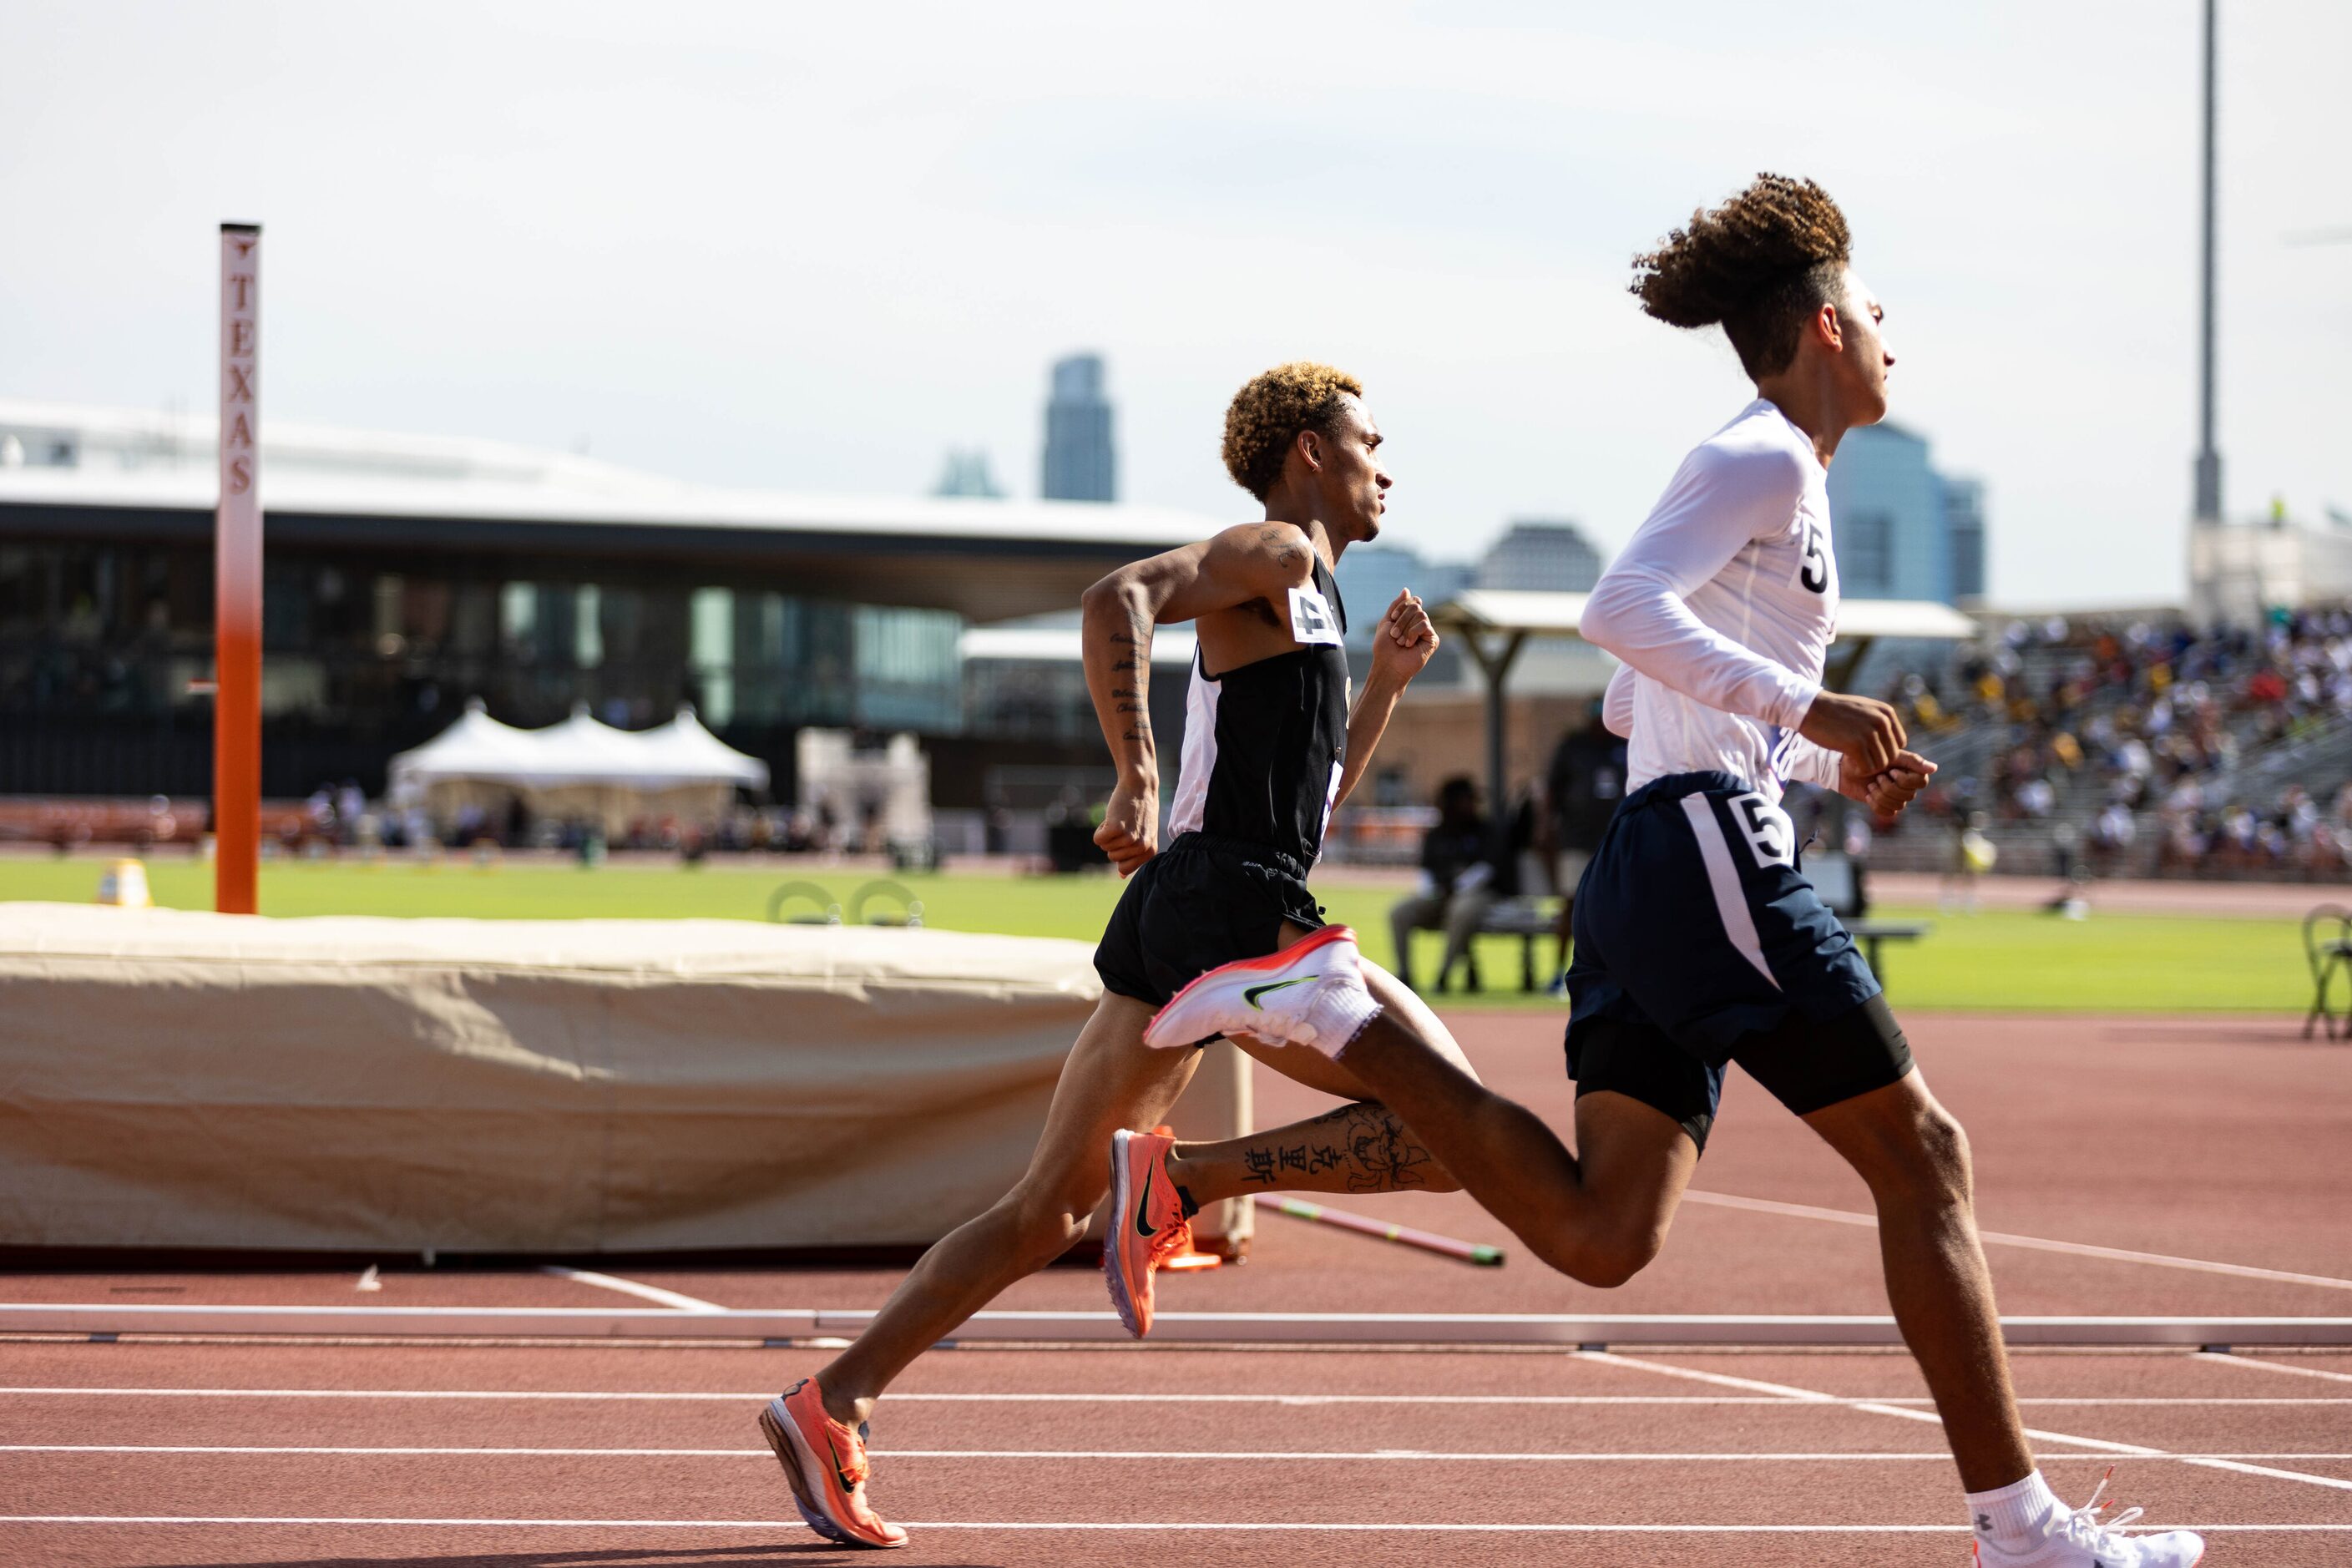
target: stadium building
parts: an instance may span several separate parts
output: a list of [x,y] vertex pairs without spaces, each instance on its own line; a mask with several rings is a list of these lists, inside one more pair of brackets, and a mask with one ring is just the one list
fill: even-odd
[[[346,778],[380,792],[389,758],[437,734],[478,697],[499,720],[528,726],[556,722],[580,704],[608,722],[643,729],[689,701],[723,739],[771,764],[779,800],[793,800],[794,734],[807,726],[921,734],[941,807],[982,807],[995,781],[1100,769],[1100,741],[1057,716],[1043,720],[1017,669],[967,668],[968,627],[1067,607],[1109,567],[1212,531],[1227,520],[1133,505],[939,498],[828,498],[690,485],[572,456],[481,441],[355,432],[272,421],[265,434],[266,563],[263,791],[285,798]],[[213,422],[154,414],[0,402],[0,795],[209,795],[215,478]],[[1154,711],[1171,736],[1181,721],[1181,682],[1160,681]]]

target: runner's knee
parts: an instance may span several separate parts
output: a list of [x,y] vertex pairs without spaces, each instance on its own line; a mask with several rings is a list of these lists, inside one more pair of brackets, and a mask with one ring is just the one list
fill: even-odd
[[1561,1238],[1559,1243],[1542,1249],[1545,1262],[1582,1284],[1598,1289],[1614,1289],[1625,1284],[1656,1258],[1664,1245],[1667,1228],[1663,1224],[1637,1222],[1611,1225],[1580,1236]]
[[1876,1169],[1864,1173],[1878,1199],[1934,1207],[1967,1206],[1972,1200],[1972,1163],[1968,1138],[1960,1123],[1941,1107],[1930,1101],[1894,1128],[1878,1142]]
[[1079,1194],[1017,1189],[1003,1204],[1014,1233],[1014,1247],[1021,1261],[1035,1268],[1046,1266],[1084,1237],[1099,1194],[1093,1200],[1078,1201]]

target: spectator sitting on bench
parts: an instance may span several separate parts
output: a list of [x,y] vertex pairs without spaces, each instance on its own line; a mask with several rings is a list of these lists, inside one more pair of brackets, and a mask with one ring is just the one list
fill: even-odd
[[1396,975],[1412,988],[1411,936],[1415,930],[1443,931],[1446,941],[1435,989],[1443,993],[1455,963],[1468,957],[1471,940],[1496,902],[1509,892],[1498,872],[1496,837],[1481,808],[1481,791],[1469,776],[1446,779],[1436,795],[1439,819],[1424,837],[1421,858],[1422,878],[1416,891],[1391,906],[1390,915],[1396,952]]

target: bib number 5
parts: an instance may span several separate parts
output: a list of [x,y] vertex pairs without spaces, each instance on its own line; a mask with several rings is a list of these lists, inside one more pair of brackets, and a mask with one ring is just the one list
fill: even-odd
[[1796,842],[1793,823],[1782,809],[1752,792],[1729,798],[1727,804],[1732,816],[1747,842],[1758,866],[1777,865],[1794,868]]
[[1822,531],[1810,518],[1803,521],[1802,550],[1800,565],[1799,577],[1802,586],[1808,591],[1816,595],[1825,594],[1829,583],[1829,561]]

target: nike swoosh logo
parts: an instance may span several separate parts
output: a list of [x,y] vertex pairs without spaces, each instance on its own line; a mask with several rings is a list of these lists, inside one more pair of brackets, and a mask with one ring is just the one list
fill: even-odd
[[829,1453],[832,1458],[837,1479],[845,1493],[854,1495],[856,1489],[856,1485],[842,1464],[839,1447],[828,1429],[825,1433]]
[[1259,999],[1262,995],[1291,986],[1311,983],[1317,976],[1307,976],[1246,988],[1243,994],[1245,1004],[1256,1010],[1263,1010]]
[[1135,1220],[1135,1229],[1139,1236],[1150,1237],[1156,1234],[1154,1227],[1149,1222],[1149,1196],[1155,1171],[1148,1171]]

